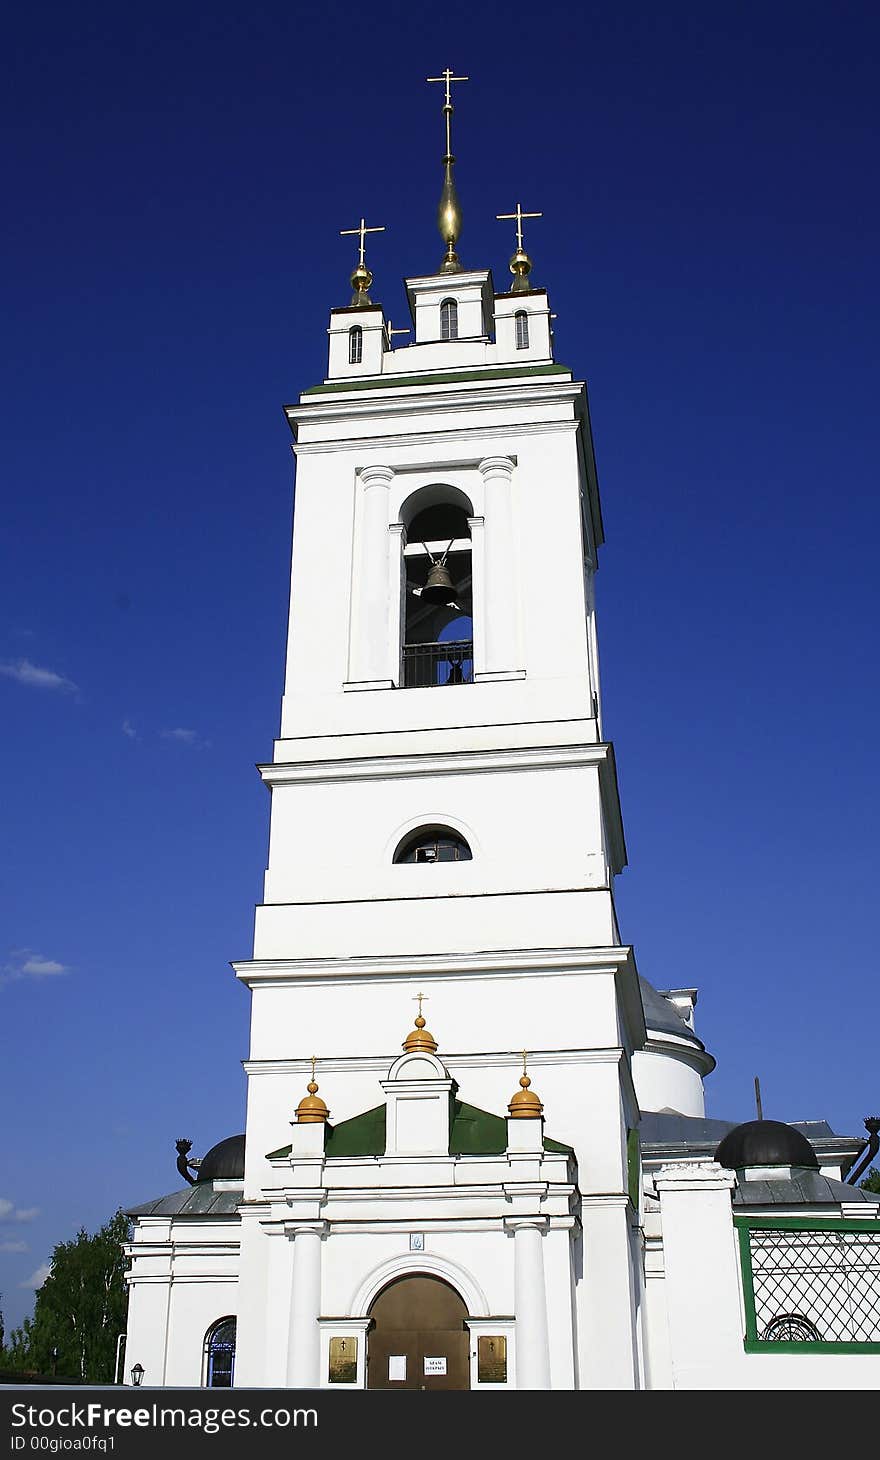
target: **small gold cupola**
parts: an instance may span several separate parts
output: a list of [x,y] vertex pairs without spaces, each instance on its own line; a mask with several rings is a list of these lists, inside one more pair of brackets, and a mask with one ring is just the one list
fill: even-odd
[[508,1106],[509,1117],[513,1119],[536,1119],[541,1118],[543,1111],[543,1105],[537,1094],[530,1090],[531,1081],[527,1071],[527,1051],[522,1051],[523,1073],[520,1077],[519,1082],[521,1089],[512,1096]]
[[324,1101],[317,1093],[319,1087],[315,1080],[316,1057],[312,1055],[312,1077],[307,1087],[309,1093],[300,1101],[296,1111],[296,1123],[326,1123],[329,1117],[329,1110]]
[[419,1012],[414,1022],[415,1026],[407,1036],[402,1046],[405,1052],[425,1051],[431,1053],[436,1053],[438,1046],[432,1034],[426,1029],[426,1021],[422,1013],[422,1005],[427,996],[420,994],[416,996],[419,1006]]

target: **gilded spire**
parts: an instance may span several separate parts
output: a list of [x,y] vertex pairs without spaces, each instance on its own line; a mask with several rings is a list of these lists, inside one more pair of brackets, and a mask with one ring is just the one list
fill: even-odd
[[351,306],[371,306],[371,301],[368,292],[373,280],[373,275],[365,264],[365,234],[386,230],[384,226],[368,227],[362,216],[359,226],[354,229],[340,231],[340,236],[359,236],[359,260],[349,279],[354,290],[351,302]]
[[324,1101],[317,1093],[319,1087],[315,1080],[316,1056],[311,1056],[312,1076],[307,1088],[309,1093],[300,1102],[296,1111],[296,1123],[323,1123],[327,1121],[329,1116],[329,1111]]
[[504,215],[495,215],[498,220],[516,220],[517,248],[510,260],[509,267],[514,277],[511,292],[526,292],[530,288],[528,277],[532,267],[532,260],[523,247],[523,237],[522,222],[524,218],[532,219],[543,217],[541,212],[529,213],[523,211],[519,202],[517,202],[515,212]]
[[427,996],[420,994],[415,997],[419,1005],[419,1012],[414,1022],[415,1026],[404,1041],[403,1048],[405,1052],[424,1051],[431,1053],[435,1053],[438,1047],[434,1038],[426,1026],[426,1021],[422,1014],[422,1005]]
[[462,213],[455,186],[453,170],[455,159],[451,147],[451,121],[453,110],[451,98],[451,83],[468,81],[468,76],[456,76],[450,68],[446,68],[440,77],[427,78],[428,82],[445,84],[445,99],[443,111],[445,121],[446,149],[443,159],[444,169],[444,182],[437,214],[438,229],[446,246],[446,253],[439,269],[439,273],[456,273],[461,271],[461,264],[455,246],[460,236],[462,225]]
[[527,1051],[522,1051],[523,1073],[520,1077],[519,1082],[521,1089],[514,1094],[509,1102],[508,1109],[510,1118],[528,1119],[536,1119],[541,1117],[543,1113],[543,1105],[536,1093],[530,1090],[531,1081],[527,1071]]

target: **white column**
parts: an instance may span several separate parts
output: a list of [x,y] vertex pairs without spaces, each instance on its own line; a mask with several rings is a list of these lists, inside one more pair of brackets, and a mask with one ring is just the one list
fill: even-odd
[[294,1251],[290,1317],[290,1340],[288,1360],[288,1382],[291,1388],[317,1388],[320,1382],[320,1335],[319,1322],[321,1303],[321,1236],[326,1224],[322,1222],[290,1224],[286,1230],[293,1237]]
[[516,1381],[518,1390],[550,1390],[549,1343],[543,1253],[543,1232],[547,1218],[508,1219],[507,1226],[514,1231],[514,1289],[516,1340]]
[[517,671],[517,574],[514,553],[511,491],[514,466],[508,457],[486,457],[478,466],[484,483],[484,513],[483,592],[485,664],[482,677],[506,676]]
[[359,524],[360,541],[355,554],[353,592],[352,638],[350,669],[351,683],[389,683],[387,642],[390,592],[388,531],[390,487],[394,473],[388,466],[376,465],[363,468],[359,474],[362,503]]

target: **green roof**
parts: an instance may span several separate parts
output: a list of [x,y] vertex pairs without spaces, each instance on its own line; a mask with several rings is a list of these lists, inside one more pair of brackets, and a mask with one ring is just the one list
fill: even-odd
[[[507,1119],[454,1099],[449,1150],[451,1155],[502,1155],[507,1149]],[[328,1158],[378,1156],[384,1155],[386,1141],[385,1108],[382,1104],[337,1125],[327,1127],[325,1154]],[[543,1144],[545,1152],[570,1154],[572,1148],[545,1136]],[[289,1145],[268,1154],[267,1159],[280,1159],[290,1155],[291,1149]]]
[[357,390],[388,389],[399,386],[449,384],[489,379],[502,379],[546,375],[567,375],[570,379],[572,372],[568,367],[554,363],[543,365],[528,365],[427,373],[395,376],[391,374],[372,378],[353,378],[319,384],[302,391],[303,398],[319,394]]

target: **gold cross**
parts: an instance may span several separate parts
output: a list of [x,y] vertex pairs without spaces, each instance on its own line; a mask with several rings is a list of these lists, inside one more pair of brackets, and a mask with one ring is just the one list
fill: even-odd
[[522,1052],[523,1064],[523,1070],[524,1076],[527,1072],[527,1051],[523,1050]]
[[311,1079],[314,1084],[315,1080],[316,1056],[315,1058],[314,1054],[311,1058],[312,1071],[311,1075]]
[[340,236],[346,236],[359,235],[359,266],[364,267],[365,234],[374,232],[385,231],[385,226],[373,227],[367,227],[363,216],[360,221],[359,227],[349,230],[340,230]]
[[409,328],[394,329],[390,320],[386,321],[385,330],[388,347],[389,349],[393,348],[392,339],[394,335],[407,334],[411,332]]
[[466,82],[470,78],[466,76],[455,76],[450,68],[446,68],[440,77],[426,78],[429,83],[445,83],[445,103],[443,109],[445,117],[446,131],[446,156],[451,158],[451,117],[453,108],[451,98],[451,82]]
[[440,77],[426,78],[427,82],[432,83],[445,83],[445,106],[451,106],[451,96],[450,85],[454,82],[466,82],[470,78],[466,76],[455,76],[453,72],[450,68],[446,68]]
[[421,993],[415,997],[414,1001],[418,1001],[419,1005],[419,1017],[422,1017],[422,1005],[423,1001],[427,1000],[428,995],[427,997]]
[[515,212],[504,215],[496,215],[496,219],[501,220],[516,219],[517,229],[517,245],[519,250],[523,249],[522,221],[525,217],[529,219],[540,218],[544,215],[540,212],[527,213],[523,211],[518,201]]

